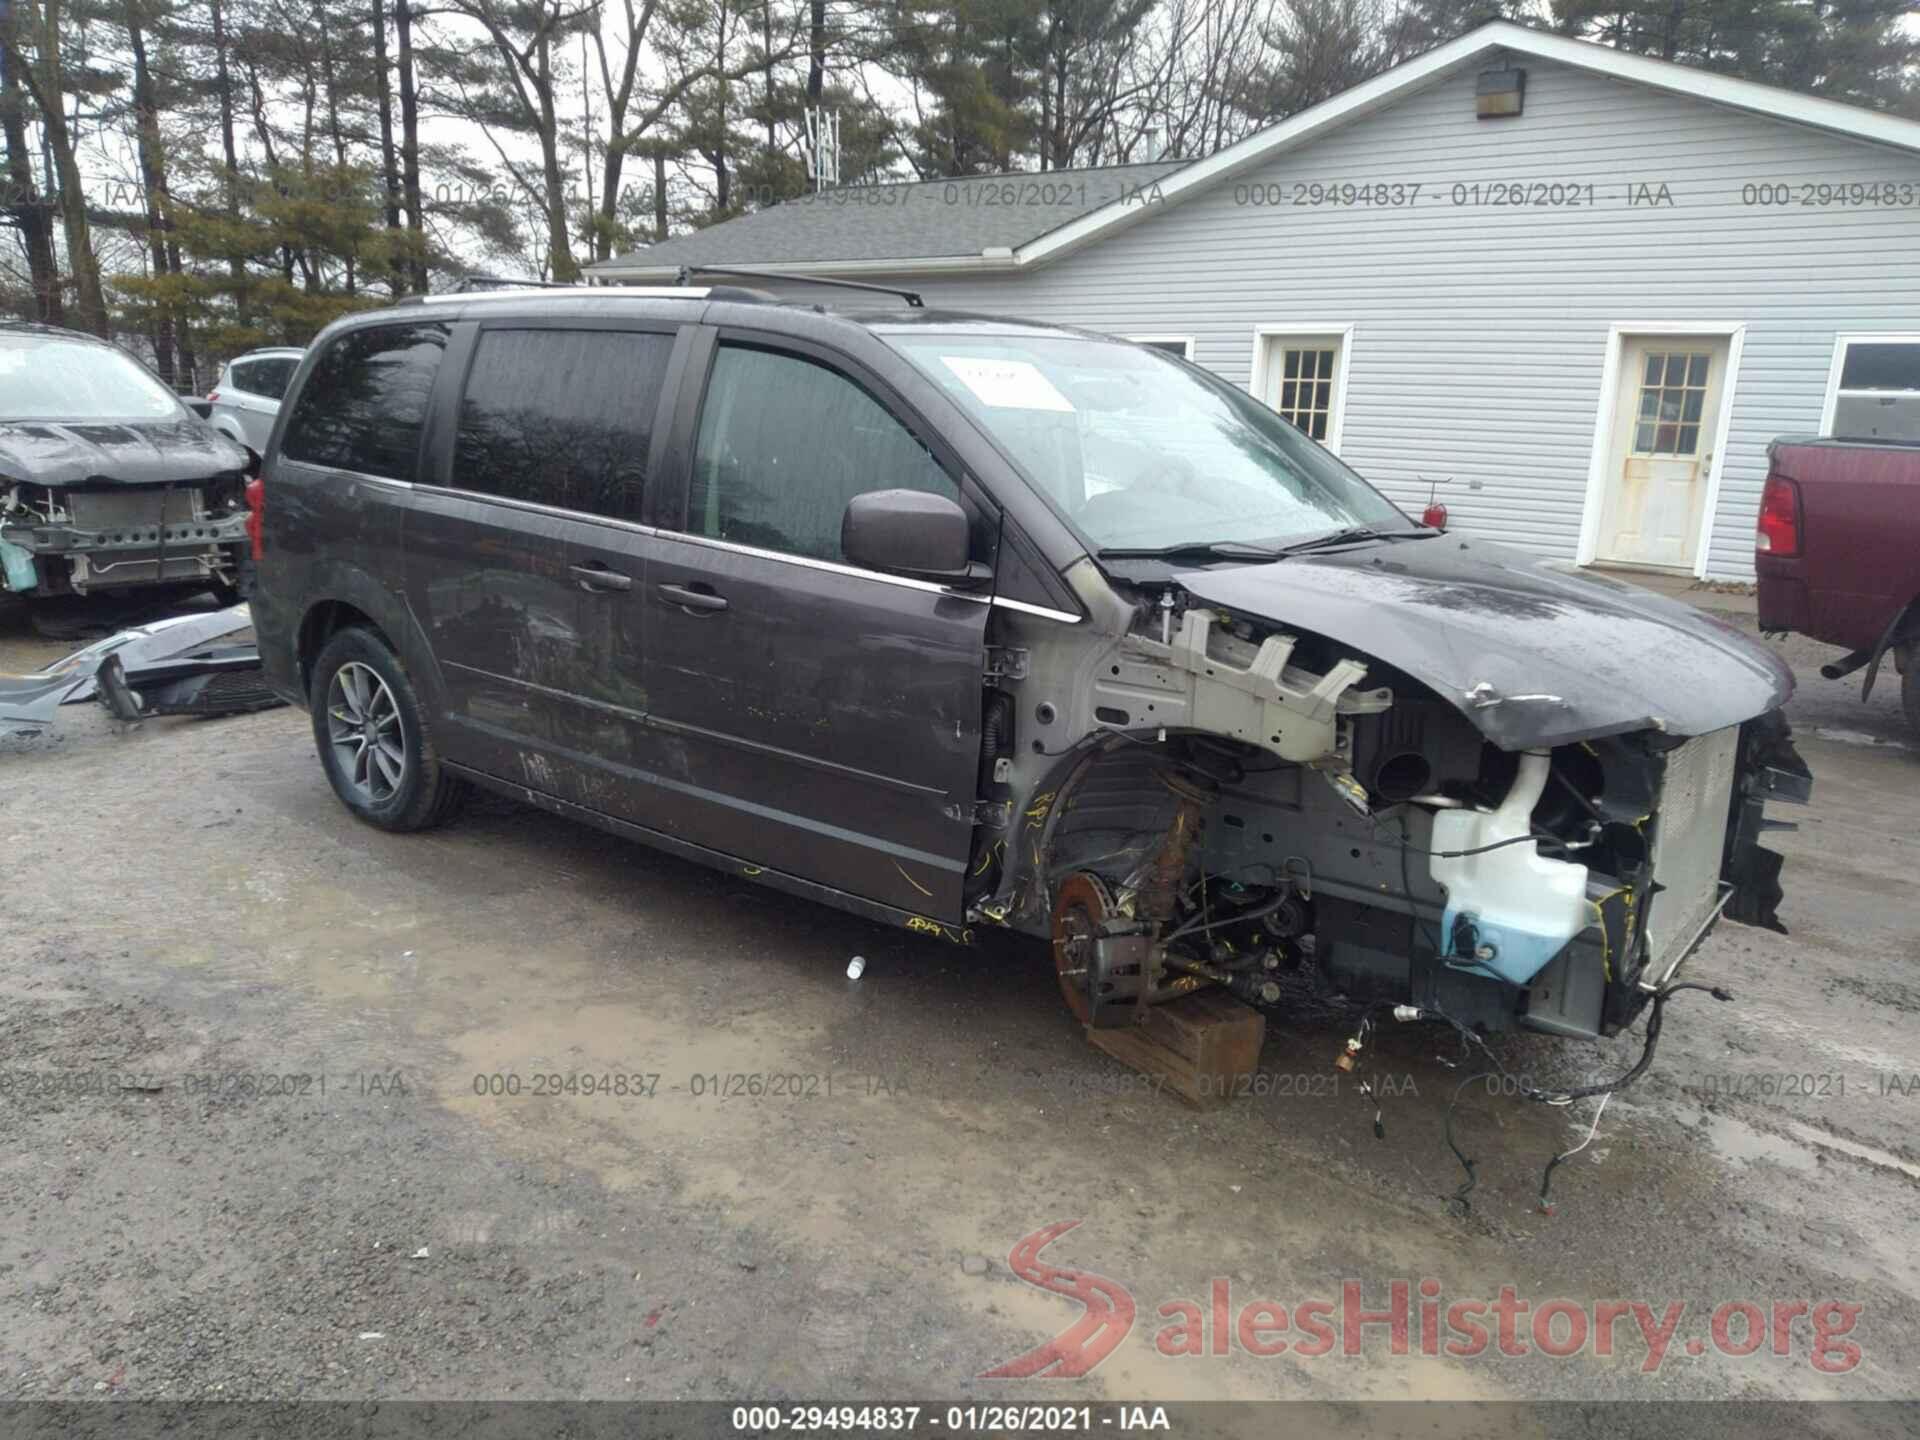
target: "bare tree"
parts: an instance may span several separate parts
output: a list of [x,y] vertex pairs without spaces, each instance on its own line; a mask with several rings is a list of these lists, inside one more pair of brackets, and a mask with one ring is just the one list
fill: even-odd
[[36,319],[53,324],[64,324],[64,306],[53,239],[53,202],[41,194],[35,180],[27,133],[26,96],[19,84],[18,67],[13,58],[16,53],[8,43],[0,60],[0,130],[4,131],[8,183],[11,197],[6,210],[19,231],[26,256]]
[[1133,126],[1156,139],[1159,154],[1174,159],[1196,158],[1223,148],[1251,128],[1237,102],[1263,56],[1262,28],[1271,13],[1274,0],[1168,0],[1147,31],[1158,81],[1144,96],[1133,117]]
[[[171,220],[164,152],[160,135],[159,106],[147,51],[145,0],[125,0],[123,15],[133,62],[132,95],[136,144],[144,198],[147,236],[153,277],[164,286],[165,278],[179,268],[177,242],[169,253],[166,234]],[[176,381],[175,318],[172,298],[162,293],[155,307],[152,339],[156,368],[162,379],[172,386]]]
[[1262,29],[1262,38],[1272,56],[1250,80],[1244,102],[1256,124],[1271,123],[1328,98],[1383,71],[1401,58],[1384,0],[1285,0]]
[[401,148],[402,177],[411,243],[410,267],[414,291],[424,294],[428,290],[424,205],[421,180],[418,94],[415,67],[411,0],[395,0],[397,60],[402,129]]
[[68,92],[62,30],[62,0],[18,0],[14,8],[15,23],[4,32],[4,63],[18,70],[38,110],[43,136],[51,153],[59,187],[58,202],[73,287],[73,319],[81,327],[105,338],[109,331],[99,263],[93,243],[83,179],[77,162],[73,134],[66,111]]
[[1134,74],[1129,64],[1139,44],[1139,31],[1151,18],[1160,0],[1048,0],[1043,14],[1039,48],[1040,80],[1039,162],[1041,170],[1070,168],[1084,149],[1097,147],[1124,111],[1139,101],[1152,87],[1154,73]]
[[565,69],[557,53],[561,41],[597,16],[597,4],[570,5],[565,0],[454,0],[454,9],[483,26],[506,84],[503,94],[518,128],[534,137],[540,150],[541,186],[547,250],[554,280],[577,281],[581,272],[571,244],[566,177],[560,154],[561,140],[557,90]]

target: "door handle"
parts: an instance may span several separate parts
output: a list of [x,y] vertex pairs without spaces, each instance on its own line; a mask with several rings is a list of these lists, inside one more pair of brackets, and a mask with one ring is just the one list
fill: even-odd
[[660,595],[667,603],[681,607],[686,610],[712,613],[727,610],[728,602],[725,598],[708,590],[702,590],[663,582],[657,587]]
[[633,582],[630,576],[599,565],[570,565],[570,571],[582,589],[592,591],[622,592],[631,590]]

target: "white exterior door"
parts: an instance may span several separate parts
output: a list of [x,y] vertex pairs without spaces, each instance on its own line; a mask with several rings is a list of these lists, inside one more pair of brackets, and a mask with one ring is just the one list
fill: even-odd
[[1620,382],[1596,555],[1603,562],[1691,570],[1700,534],[1720,407],[1725,389],[1729,341],[1723,336],[1631,336],[1623,338]]

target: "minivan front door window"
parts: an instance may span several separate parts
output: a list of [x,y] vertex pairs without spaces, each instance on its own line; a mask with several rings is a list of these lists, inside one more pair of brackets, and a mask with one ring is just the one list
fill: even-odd
[[1097,338],[915,333],[885,337],[971,415],[1003,448],[1042,494],[1099,550],[1135,550],[1218,543],[1275,545],[1352,528],[1409,531],[1413,523],[1344,464],[1264,406],[1210,376],[1141,347]]
[[859,386],[833,370],[798,357],[725,344],[716,356],[701,417],[687,524],[692,534],[827,561],[841,562],[841,523],[848,502],[857,494],[880,489],[914,489],[958,498],[958,490],[925,446]]

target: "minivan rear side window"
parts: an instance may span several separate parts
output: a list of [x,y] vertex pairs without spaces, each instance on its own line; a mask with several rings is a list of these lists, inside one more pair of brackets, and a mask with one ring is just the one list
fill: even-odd
[[354,329],[332,343],[309,376],[297,400],[282,443],[282,453],[288,460],[334,467],[386,478],[411,480],[435,378],[446,344],[449,327],[442,323],[420,323]]
[[612,330],[556,329],[487,329],[480,334],[461,407],[451,484],[458,489],[631,521],[639,520],[650,445],[673,339],[671,334]]
[[833,370],[799,357],[725,344],[716,355],[701,415],[687,522],[689,532],[726,541],[823,560],[842,561],[841,528],[846,505],[855,495],[879,489],[906,488],[959,498],[959,489],[923,444],[859,385]]

